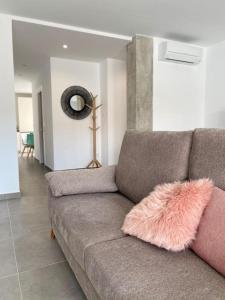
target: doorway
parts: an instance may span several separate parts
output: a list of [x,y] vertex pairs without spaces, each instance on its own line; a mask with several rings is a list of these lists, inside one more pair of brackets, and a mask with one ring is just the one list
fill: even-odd
[[40,156],[40,162],[41,164],[45,164],[45,160],[44,145],[44,132],[43,115],[43,110],[42,95],[42,91],[40,90],[37,95],[38,109],[38,122],[39,134],[39,138]]
[[34,152],[33,133],[34,130],[33,125],[33,108],[32,93],[16,93],[16,107],[17,139],[17,146],[18,154],[22,157],[24,156],[28,158],[33,156]]

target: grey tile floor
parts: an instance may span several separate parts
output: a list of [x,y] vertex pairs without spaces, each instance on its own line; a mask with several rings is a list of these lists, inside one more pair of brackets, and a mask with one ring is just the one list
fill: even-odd
[[34,159],[20,158],[20,174],[21,198],[17,199],[11,199],[7,201],[0,201],[0,300],[81,300],[86,299],[61,250],[56,241],[49,238],[49,231],[50,227],[49,223],[47,203],[47,187],[44,176],[47,170]]

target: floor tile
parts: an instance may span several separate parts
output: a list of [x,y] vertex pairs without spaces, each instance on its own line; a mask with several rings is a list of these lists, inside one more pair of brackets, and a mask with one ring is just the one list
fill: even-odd
[[9,277],[0,279],[0,300],[19,300],[21,299],[20,294],[19,284],[18,275],[14,275]]
[[14,252],[12,240],[8,239],[0,242],[0,278],[4,276],[6,276],[14,274],[17,272],[15,257]]
[[20,294],[19,284],[18,275],[14,275],[6,278],[0,279],[0,300],[19,300],[21,299]]
[[7,200],[0,200],[0,218],[5,217],[9,216],[8,215],[8,209]]
[[18,266],[19,272],[24,271],[42,267],[50,264],[65,260],[64,256],[56,240],[51,240],[49,234],[49,230],[38,232],[33,233],[35,234],[29,234],[15,239],[15,248]]
[[[15,247],[16,256],[23,296],[23,300],[82,300],[86,299],[73,273],[65,261],[65,258],[56,240],[50,240],[49,233],[50,226],[48,212],[48,197],[47,184],[44,175],[47,170],[34,159],[25,159],[20,159],[20,182],[22,193],[21,198],[6,201],[0,202],[0,267],[0,278],[0,300],[15,300],[20,299],[17,276],[7,276],[11,274],[15,274],[17,270],[14,255],[12,240],[7,239],[10,235],[10,220],[11,222]],[[5,240],[1,242],[1,236]]]
[[47,195],[47,186],[43,185],[45,184],[40,183],[38,184],[28,183],[25,185],[24,183],[21,187],[21,196],[40,196]]
[[29,206],[23,208],[25,209],[20,209],[16,210],[12,213],[10,213],[12,228],[14,238],[16,238],[29,234],[35,234],[35,232],[40,231],[46,230],[50,228],[50,224],[48,210],[47,206],[45,205],[46,206],[41,206],[35,207]]
[[3,217],[5,218],[0,218],[0,242],[4,240],[12,238],[11,237],[11,231],[9,217]]
[[82,300],[86,299],[70,268],[66,262],[52,265],[47,267],[36,270],[21,273],[20,278],[21,286],[24,300],[63,300]]
[[22,197],[19,199],[13,199],[8,201],[8,203],[10,214],[16,213],[19,212],[25,212],[25,210],[29,210],[33,208],[43,206],[47,207],[48,203],[48,196],[46,195],[42,195],[44,196],[32,196]]

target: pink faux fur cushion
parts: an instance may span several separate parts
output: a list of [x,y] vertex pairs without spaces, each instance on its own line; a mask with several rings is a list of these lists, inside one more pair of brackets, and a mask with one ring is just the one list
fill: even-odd
[[201,179],[183,183],[178,182],[160,185],[156,186],[153,192],[149,196],[145,198],[128,213],[122,227],[122,231],[127,234],[135,236],[145,241],[163,248],[174,251],[179,251],[185,249],[195,237],[196,231],[200,221],[203,212],[210,199],[213,188],[213,183],[208,179]]

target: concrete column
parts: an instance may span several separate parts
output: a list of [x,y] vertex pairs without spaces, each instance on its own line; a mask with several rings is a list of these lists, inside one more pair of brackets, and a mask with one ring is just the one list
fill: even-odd
[[132,41],[128,46],[127,65],[127,125],[128,129],[136,129],[151,130],[153,121],[152,113],[153,97],[153,39],[149,37],[141,36],[135,36]]
[[19,183],[18,166],[16,138],[16,120],[15,103],[14,80],[13,54],[12,35],[12,21],[10,16],[0,14],[0,139],[1,143],[0,152],[0,199],[12,198],[19,195]]

